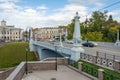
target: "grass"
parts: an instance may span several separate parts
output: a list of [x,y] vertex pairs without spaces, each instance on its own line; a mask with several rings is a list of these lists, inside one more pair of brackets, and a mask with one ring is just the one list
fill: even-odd
[[[7,43],[2,47],[0,47],[0,68],[4,68],[13,67],[17,65],[22,61],[25,61],[26,59],[26,51],[25,50],[27,46],[28,48],[28,43],[26,42],[9,42],[11,43]],[[31,61],[36,61],[37,60],[34,54],[34,52],[29,52],[28,50],[28,60]]]

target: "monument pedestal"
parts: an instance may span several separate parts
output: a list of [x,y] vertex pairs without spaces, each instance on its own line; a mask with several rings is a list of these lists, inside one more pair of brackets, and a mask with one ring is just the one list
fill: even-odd
[[76,12],[76,16],[74,17],[75,21],[74,28],[73,41],[74,41],[73,44],[73,48],[71,48],[72,52],[72,56],[71,59],[75,61],[78,61],[80,58],[80,54],[85,52],[85,50],[83,49],[81,44],[82,40],[80,28],[80,23],[79,18],[81,17],[78,16],[78,12]]
[[31,39],[29,43],[29,45],[30,51],[34,51],[33,40]]
[[75,61],[78,61],[80,58],[80,54],[85,52],[85,50],[81,47],[78,46],[77,48],[77,46],[72,48],[71,47],[72,53],[71,59]]

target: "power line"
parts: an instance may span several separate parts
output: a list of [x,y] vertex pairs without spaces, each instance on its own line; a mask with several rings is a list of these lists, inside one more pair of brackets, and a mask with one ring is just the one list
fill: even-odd
[[[100,11],[110,7],[120,3],[120,1],[118,1],[116,2],[111,4],[98,10],[95,11]],[[80,18],[88,16],[90,14],[83,16]],[[90,11],[90,13],[91,13],[91,12]]]
[[120,3],[120,1],[113,3],[109,5],[98,10],[98,11],[108,8],[117,4]]

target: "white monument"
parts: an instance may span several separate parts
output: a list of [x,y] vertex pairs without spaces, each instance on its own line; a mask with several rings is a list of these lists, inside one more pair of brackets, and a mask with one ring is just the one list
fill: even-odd
[[34,51],[33,42],[33,35],[32,28],[29,28],[30,34],[30,40],[29,45],[30,51]]
[[73,44],[73,48],[70,49],[74,52],[71,53],[75,56],[71,56],[74,58],[71,58],[75,60],[75,61],[80,59],[80,53],[84,53],[86,51],[80,46],[82,46],[81,43],[82,42],[80,28],[80,23],[79,18],[81,17],[78,16],[78,12],[76,12],[76,16],[74,17],[75,21],[74,28],[73,41],[74,41]]
[[66,27],[65,36],[65,42],[67,42],[67,38],[68,34],[67,28]]
[[117,39],[115,45],[116,46],[120,47],[120,43],[119,36],[119,30],[117,30]]
[[76,47],[81,46],[81,40],[82,42],[81,36],[80,27],[80,23],[79,18],[81,17],[78,16],[78,12],[76,12],[76,16],[74,18],[75,21],[74,28],[73,41],[74,42],[73,46],[75,47],[76,45]]
[[61,38],[62,34],[62,30],[60,28],[59,32],[60,36],[60,46],[63,46],[62,41],[62,36]]

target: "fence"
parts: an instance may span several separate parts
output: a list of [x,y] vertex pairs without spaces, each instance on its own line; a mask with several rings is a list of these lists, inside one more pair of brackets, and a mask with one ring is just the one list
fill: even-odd
[[80,55],[82,60],[84,60],[93,64],[98,65],[102,67],[103,67],[113,70],[120,72],[120,62],[118,59],[117,61],[115,57],[117,57],[115,55],[103,54],[97,53],[97,56],[93,56],[88,54],[81,53]]
[[98,77],[98,69],[94,67],[88,65],[82,64],[82,71],[83,71],[94,76],[94,77]]
[[80,72],[84,72],[89,74],[97,78],[99,79],[97,80],[120,80],[120,75],[117,74],[109,71],[104,70],[106,71],[102,70],[104,69],[98,69],[101,67],[96,67],[82,62],[79,62],[78,64],[78,68]]
[[96,55],[98,57],[105,58],[106,59],[110,59],[114,61],[116,60],[120,61],[120,56],[118,56],[110,54],[104,53],[99,51],[99,53],[97,50]]
[[120,76],[114,75],[108,72],[102,72],[104,73],[103,80],[120,80]]

